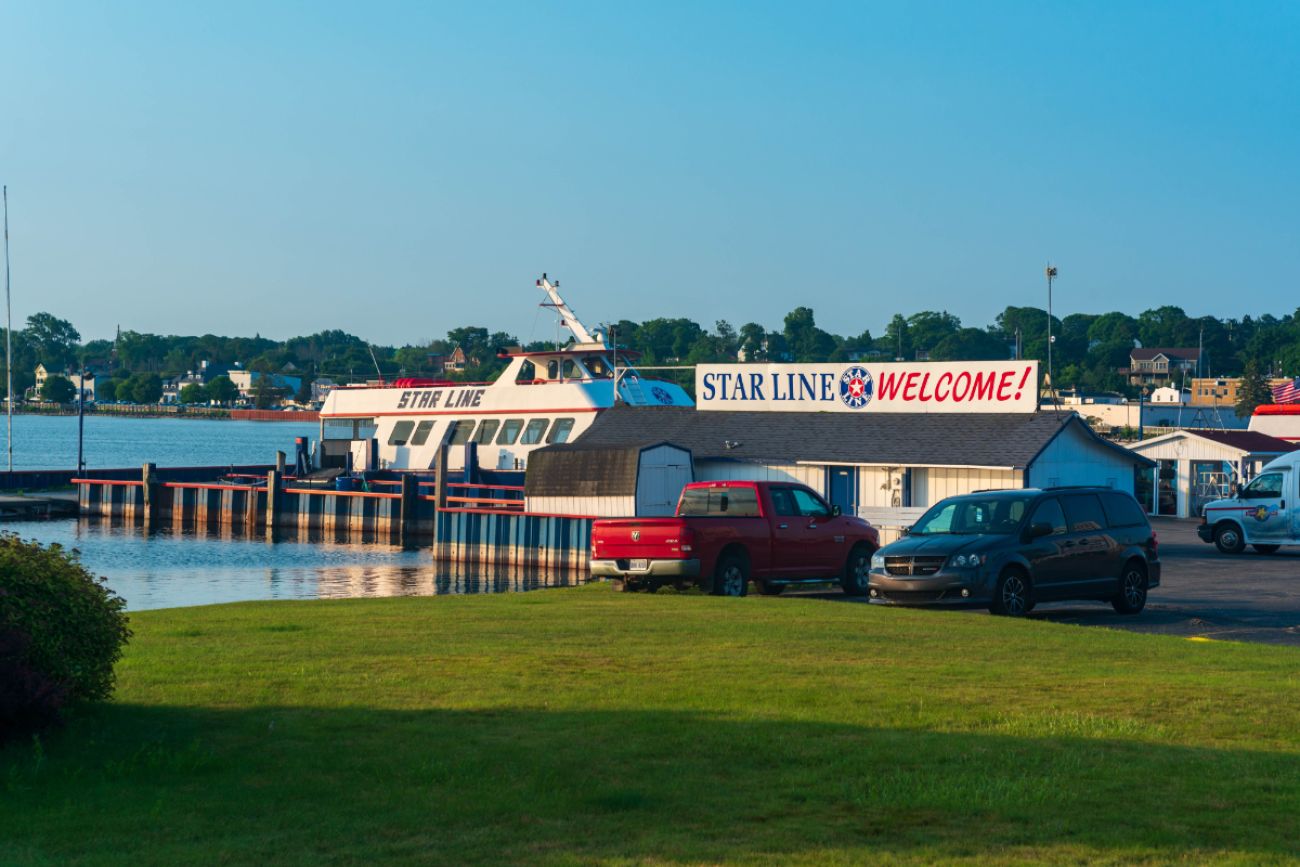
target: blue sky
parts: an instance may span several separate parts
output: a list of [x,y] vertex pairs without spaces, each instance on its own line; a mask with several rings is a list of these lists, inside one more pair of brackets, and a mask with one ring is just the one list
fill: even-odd
[[15,320],[42,309],[72,320],[86,337],[110,336],[115,326],[171,333],[255,333],[279,337],[339,326],[380,344],[425,341],[461,324],[484,324],[538,339],[554,332],[532,285],[541,270],[559,276],[576,311],[590,321],[676,316],[776,326],[792,306],[812,305],[822,326],[839,333],[879,332],[892,313],[944,308],[979,326],[1009,304],[1043,304],[1045,261],[1058,264],[1057,314],[1178,304],[1194,314],[1286,313],[1300,304],[1294,259],[1300,244],[1300,4],[1118,3],[463,3],[228,3],[7,3],[0,15],[0,177],[10,188]]

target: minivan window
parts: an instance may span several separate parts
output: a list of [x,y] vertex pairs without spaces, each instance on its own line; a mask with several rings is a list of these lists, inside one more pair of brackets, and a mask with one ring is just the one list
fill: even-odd
[[682,516],[695,517],[757,517],[759,513],[756,489],[745,487],[735,488],[693,488],[684,490],[679,505],[678,514]]
[[497,445],[513,445],[518,438],[523,426],[523,419],[507,419],[502,426],[501,431],[496,440]]
[[943,501],[931,508],[913,526],[909,533],[916,535],[958,534],[986,534],[1005,535],[1014,532],[1019,525],[1029,497],[999,496],[995,497],[961,497]]
[[560,418],[555,420],[546,438],[547,444],[556,443],[566,443],[574,426],[575,422],[573,418]]
[[398,446],[405,445],[415,425],[415,421],[400,421],[395,424],[388,440],[388,444]]
[[1031,526],[1037,524],[1049,524],[1052,528],[1052,535],[1064,535],[1067,531],[1066,519],[1059,502],[1054,498],[1043,501],[1036,509],[1031,520]]
[[543,434],[549,423],[549,419],[533,419],[527,423],[520,441],[521,444],[535,444],[541,441]]
[[1109,525],[1115,527],[1143,526],[1147,524],[1146,517],[1138,503],[1131,497],[1120,493],[1102,494],[1103,505]]
[[421,446],[425,444],[435,423],[433,420],[422,420],[416,427],[410,442],[412,446]]
[[1088,532],[1104,529],[1107,525],[1105,516],[1100,501],[1096,495],[1091,494],[1064,496],[1064,506],[1071,532]]

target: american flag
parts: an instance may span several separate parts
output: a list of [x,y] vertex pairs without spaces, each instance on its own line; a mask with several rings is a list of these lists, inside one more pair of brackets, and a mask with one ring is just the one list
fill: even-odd
[[1300,402],[1300,376],[1295,379],[1283,384],[1274,386],[1271,388],[1274,403],[1278,404],[1295,403]]

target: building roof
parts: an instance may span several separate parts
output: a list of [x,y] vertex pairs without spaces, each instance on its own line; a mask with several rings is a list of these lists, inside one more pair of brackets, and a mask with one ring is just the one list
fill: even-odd
[[1162,354],[1167,357],[1195,361],[1200,357],[1201,351],[1197,348],[1169,348],[1151,347],[1147,348],[1135,347],[1130,351],[1130,359],[1137,361],[1144,361],[1151,360]]
[[1102,446],[1122,453],[1140,465],[1150,460],[1097,436],[1075,413],[1040,412],[1029,414],[940,414],[719,411],[701,411],[691,407],[631,407],[621,405],[598,414],[591,427],[575,443],[584,448],[644,446],[667,442],[690,450],[696,459],[908,466],[1026,468],[1066,426],[1075,425]]
[[546,446],[533,452],[529,457],[528,470],[525,476],[525,493],[527,497],[550,496],[628,496],[636,494],[641,454],[648,449],[669,443],[636,444],[624,446],[601,446],[577,442],[572,444]]
[[1256,431],[1246,430],[1217,430],[1192,428],[1173,431],[1164,435],[1133,444],[1132,448],[1140,450],[1183,436],[1193,436],[1235,449],[1247,454],[1284,454],[1300,448],[1300,443],[1294,443]]

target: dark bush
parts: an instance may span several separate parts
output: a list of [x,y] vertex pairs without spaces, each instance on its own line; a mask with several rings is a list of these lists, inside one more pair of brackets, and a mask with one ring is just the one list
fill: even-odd
[[14,631],[0,631],[0,747],[9,741],[41,731],[57,723],[68,691],[47,675],[32,667],[26,660],[30,642],[26,637]]
[[75,553],[55,544],[47,547],[7,534],[0,534],[0,634],[18,635],[27,644],[21,661],[65,691],[67,701],[90,701],[108,698],[114,686],[114,667],[130,634],[123,601],[81,565]]

